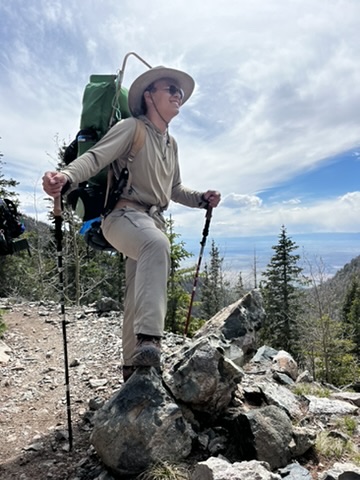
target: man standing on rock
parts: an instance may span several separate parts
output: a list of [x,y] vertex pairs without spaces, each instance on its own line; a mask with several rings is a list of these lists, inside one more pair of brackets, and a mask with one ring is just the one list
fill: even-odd
[[216,207],[220,200],[220,192],[213,190],[198,192],[183,186],[180,174],[177,143],[168,131],[169,122],[179,113],[181,106],[191,97],[195,84],[193,78],[183,71],[159,66],[150,69],[138,77],[130,87],[128,98],[129,108],[134,118],[129,118],[119,122],[93,147],[60,172],[45,172],[43,179],[44,192],[55,198],[59,196],[66,185],[70,183],[70,188],[89,179],[114,161],[119,171],[126,167],[135,133],[137,118],[144,123],[146,130],[145,143],[128,167],[130,171],[129,180],[121,198],[114,209],[102,222],[103,235],[111,245],[126,256],[126,285],[122,342],[123,346],[123,373],[125,382],[138,366],[160,367],[161,346],[166,312],[168,274],[170,265],[170,243],[164,232],[165,222],[162,214],[168,207],[170,200],[194,208]]

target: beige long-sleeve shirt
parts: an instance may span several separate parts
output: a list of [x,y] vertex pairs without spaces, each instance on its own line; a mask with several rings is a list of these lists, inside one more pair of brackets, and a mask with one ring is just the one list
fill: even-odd
[[136,128],[136,118],[130,118],[120,121],[94,146],[61,171],[68,176],[72,184],[77,184],[85,181],[94,176],[111,163],[116,161],[120,170],[125,166],[129,167],[131,182],[123,192],[122,198],[129,199],[148,206],[156,206],[164,210],[168,207],[170,200],[191,207],[203,208],[207,205],[202,198],[202,193],[188,188],[182,185],[178,159],[178,149],[175,140],[163,135],[144,115],[139,118],[146,124],[146,135],[144,144],[131,163],[127,161],[132,146]]

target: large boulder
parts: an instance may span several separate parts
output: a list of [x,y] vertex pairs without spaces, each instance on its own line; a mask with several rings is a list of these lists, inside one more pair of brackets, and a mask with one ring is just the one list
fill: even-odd
[[273,480],[281,480],[281,476],[271,472],[269,468],[269,465],[264,462],[259,462],[254,460],[250,461],[236,462],[232,464],[225,459],[214,457],[210,457],[209,459],[203,462],[199,462],[196,466],[194,471],[191,476],[191,480]]
[[243,375],[243,371],[224,355],[223,343],[221,339],[214,336],[197,339],[190,347],[185,347],[177,354],[169,371],[164,373],[164,381],[176,400],[185,404],[194,410],[210,414],[215,417],[222,413],[231,401],[235,390]]
[[94,425],[91,437],[91,441],[97,453],[107,467],[116,475],[134,475],[143,471],[152,464],[160,460],[172,462],[177,462],[187,457],[191,453],[193,433],[191,426],[185,421],[180,409],[169,395],[162,385],[161,378],[153,368],[143,368],[137,370],[128,381],[97,413],[94,418]]
[[350,462],[344,463],[336,462],[331,469],[324,473],[320,476],[320,480],[360,480],[360,467]]
[[260,291],[255,289],[248,293],[238,301],[224,308],[209,320],[205,324],[196,334],[194,338],[198,339],[211,335],[222,336],[227,342],[227,346],[225,350],[225,355],[240,366],[242,366],[253,356],[257,349],[256,333],[261,327],[265,318],[265,312],[262,297]]
[[246,412],[236,412],[229,420],[229,427],[232,431],[232,437],[236,440],[233,447],[235,455],[246,460],[254,459],[266,462],[270,465],[271,470],[286,466],[289,462],[291,458],[291,445],[293,441],[293,433],[291,420],[283,410],[275,406],[270,405]]

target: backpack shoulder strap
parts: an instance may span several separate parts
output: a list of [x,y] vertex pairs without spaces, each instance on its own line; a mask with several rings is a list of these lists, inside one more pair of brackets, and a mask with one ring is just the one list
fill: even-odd
[[[130,171],[128,167],[128,162],[132,162],[138,153],[145,143],[146,135],[146,128],[144,122],[136,118],[136,127],[131,148],[127,160],[126,167],[125,167],[128,171],[128,179],[127,184],[130,185],[131,183],[131,175]],[[109,168],[107,178],[107,186],[105,198],[105,206],[108,205],[109,201],[110,192],[116,180],[116,176],[113,168]]]
[[132,178],[131,170],[129,167],[129,163],[132,163],[137,154],[145,144],[146,136],[146,127],[143,121],[136,118],[136,128],[131,149],[129,153],[126,165],[128,172],[128,176],[127,185],[130,186]]
[[136,122],[136,128],[135,132],[131,149],[128,158],[129,161],[132,162],[137,154],[143,146],[145,142],[146,136],[146,128],[144,122],[136,118],[135,120]]

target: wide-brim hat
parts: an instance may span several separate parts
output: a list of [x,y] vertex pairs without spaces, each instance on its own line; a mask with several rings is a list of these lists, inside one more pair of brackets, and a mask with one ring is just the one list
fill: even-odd
[[142,101],[143,95],[147,87],[156,81],[165,78],[173,80],[184,92],[184,98],[181,100],[183,105],[189,98],[193,92],[195,85],[194,79],[191,76],[184,72],[179,70],[162,66],[158,66],[152,68],[145,72],[135,79],[130,88],[128,94],[128,105],[131,113],[135,117],[144,113],[142,109]]

